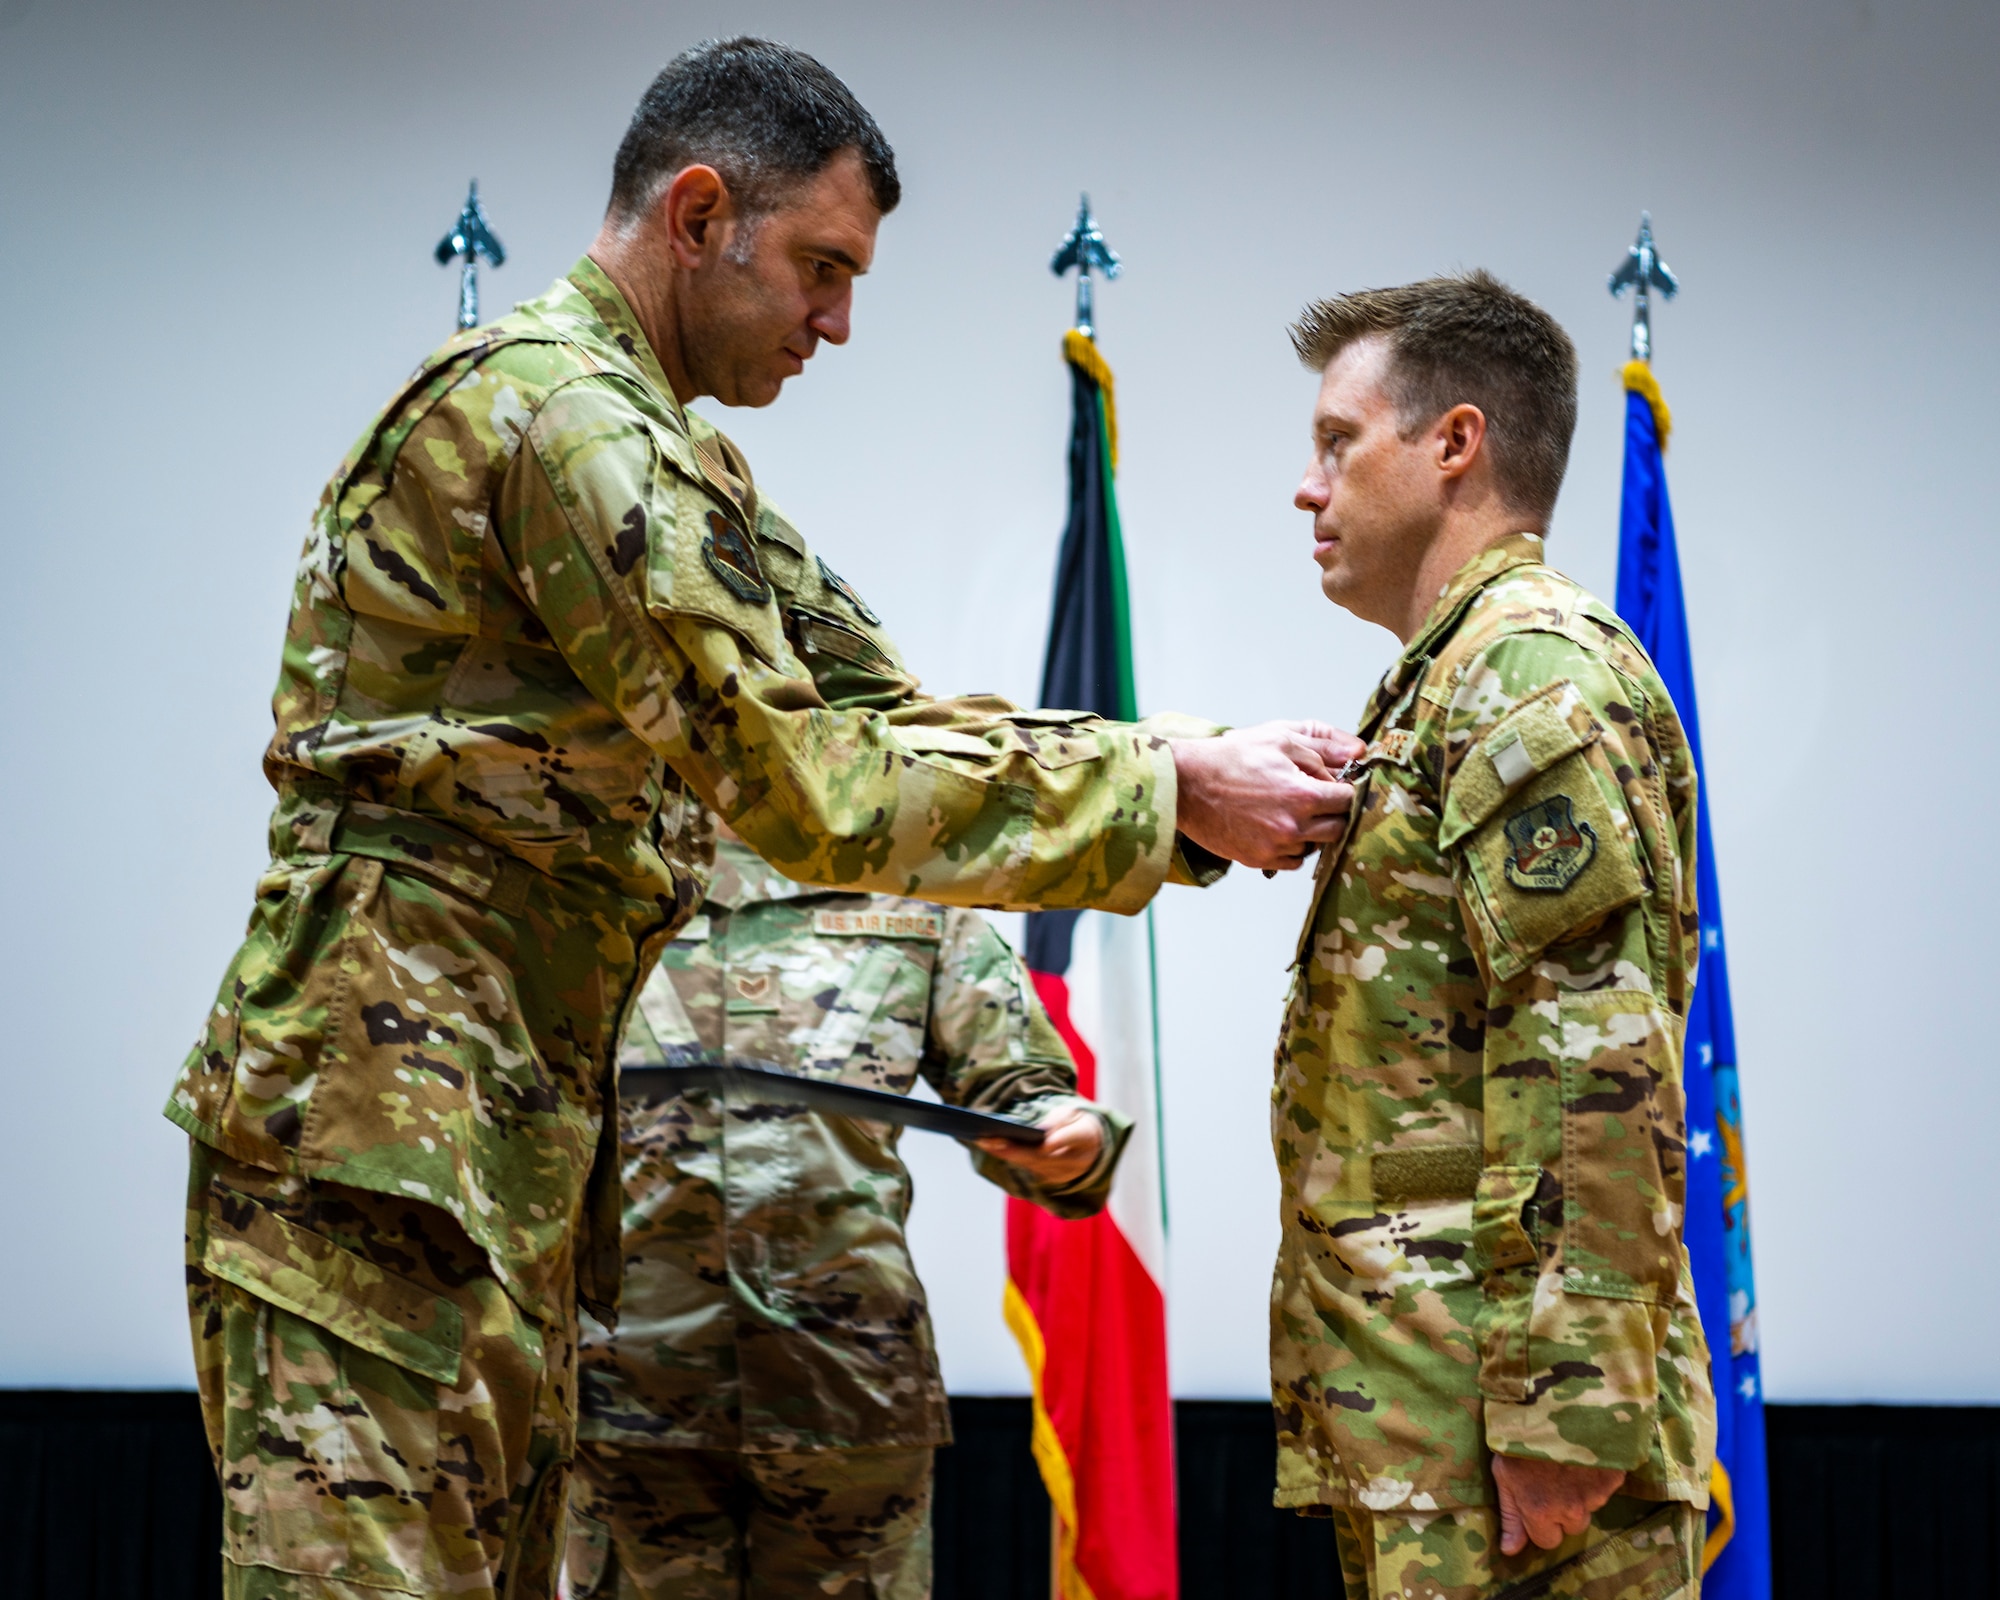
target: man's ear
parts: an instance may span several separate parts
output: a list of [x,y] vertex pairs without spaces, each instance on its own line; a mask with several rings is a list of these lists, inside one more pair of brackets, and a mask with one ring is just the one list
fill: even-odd
[[701,265],[717,239],[720,225],[734,217],[733,199],[719,171],[705,164],[694,164],[677,173],[657,202],[657,214],[665,231],[668,248],[676,264],[691,271]]
[[1486,418],[1479,408],[1469,403],[1460,403],[1442,415],[1432,429],[1438,469],[1448,478],[1462,478],[1480,456],[1487,428]]

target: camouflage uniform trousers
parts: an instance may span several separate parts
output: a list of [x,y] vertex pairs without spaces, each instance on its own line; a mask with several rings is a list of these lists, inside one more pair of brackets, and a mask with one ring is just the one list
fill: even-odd
[[224,1600],[384,1600],[385,1594],[450,1595],[455,1600],[546,1600],[554,1595],[574,1424],[575,1327],[550,1328],[524,1315],[494,1279],[483,1255],[440,1208],[357,1189],[284,1177],[193,1144],[188,1223],[190,1310],[203,1419],[224,1491]]
[[566,1565],[570,1600],[763,1600],[806,1595],[841,1600],[926,1600],[931,1591],[932,1448],[914,1447],[779,1453],[637,1448],[586,1439],[578,1444]]
[[1618,1494],[1601,1508],[1586,1531],[1547,1551],[1531,1545],[1515,1558],[1500,1553],[1498,1506],[1483,1506],[1423,1515],[1380,1513],[1345,1507],[1332,1510],[1347,1600],[1698,1600],[1705,1514],[1685,1501],[1658,1502]]

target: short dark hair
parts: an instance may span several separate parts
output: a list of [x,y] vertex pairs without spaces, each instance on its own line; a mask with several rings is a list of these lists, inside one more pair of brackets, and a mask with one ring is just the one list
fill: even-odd
[[900,185],[893,152],[872,117],[836,76],[808,54],[768,40],[741,37],[701,43],[681,53],[658,74],[642,97],[615,157],[609,213],[622,220],[642,212],[674,175],[693,163],[714,166],[747,218],[766,214],[846,148],[858,151],[877,207],[885,215],[900,202]]
[[1380,336],[1389,347],[1388,387],[1403,437],[1409,438],[1457,404],[1472,403],[1485,415],[1496,483],[1514,509],[1545,518],[1552,512],[1563,479],[1577,416],[1577,361],[1572,341],[1551,315],[1483,270],[1390,288],[1357,291],[1309,306],[1289,331],[1298,356],[1310,370],[1323,370],[1349,343]]

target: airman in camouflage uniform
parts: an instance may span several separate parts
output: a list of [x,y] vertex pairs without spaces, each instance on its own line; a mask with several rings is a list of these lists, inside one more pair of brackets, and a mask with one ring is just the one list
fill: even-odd
[[[949,1416],[923,1293],[903,1239],[911,1186],[897,1149],[898,1128],[701,1092],[621,1106],[626,1285],[616,1334],[586,1320],[579,1369],[583,1404],[567,1566],[572,1597],[625,1600],[795,1594],[925,1596],[930,1582],[928,1511],[933,1448],[950,1440]],[[624,1066],[658,1065],[687,1050],[768,1059],[790,1070],[907,1095],[920,1075],[945,1101],[1034,1121],[1076,1105],[1073,1067],[1015,956],[978,914],[896,897],[821,891],[787,880],[739,844],[723,842],[702,912],[675,937],[643,990],[620,1057]],[[1063,1216],[1089,1216],[1104,1205],[1129,1122],[1094,1106],[1095,1127],[1076,1176],[1054,1184],[986,1153],[976,1159],[990,1180]]]
[[[1278,1504],[1335,1516],[1352,1600],[1527,1593],[1637,1600],[1695,1593],[1714,1426],[1707,1357],[1681,1236],[1685,1186],[1680,1040],[1696,965],[1695,770],[1671,700],[1645,653],[1615,614],[1545,563],[1537,532],[1482,538],[1444,585],[1410,565],[1405,649],[1366,705],[1352,829],[1322,860],[1276,1055],[1272,1134],[1285,1194],[1272,1311],[1273,1384],[1279,1431]],[[1394,341],[1414,324],[1434,352],[1452,316],[1509,318],[1510,292],[1482,277],[1349,297],[1297,335],[1312,367],[1327,363],[1316,456],[1298,503],[1315,512],[1327,593],[1372,621],[1400,621],[1369,581],[1397,519],[1368,515],[1395,500],[1374,463],[1404,447],[1430,470],[1464,445],[1422,431],[1430,407],[1397,411]],[[1515,1461],[1576,1466],[1601,1491],[1540,1547],[1503,1534],[1505,1475]]]
[[[969,903],[1140,908],[1167,878],[1211,880],[1224,863],[1181,850],[1175,825],[1223,811],[1198,783],[1249,777],[1268,806],[1265,846],[1293,853],[1337,825],[1347,791],[1294,769],[1330,748],[1310,732],[1229,736],[1183,718],[1130,725],[922,695],[872,612],[756,490],[741,454],[682,403],[701,391],[765,404],[821,337],[844,339],[851,286],[895,197],[893,161],[868,115],[819,64],[777,45],[740,41],[694,50],[661,73],[634,123],[641,193],[549,293],[437,350],[366,430],[323,494],[300,564],[265,765],[278,797],[250,924],[166,1110],[194,1141],[187,1239],[198,1385],[225,1492],[225,1591],[251,1600],[319,1600],[378,1592],[533,1597],[550,1593],[573,1420],[576,1301],[609,1324],[618,1302],[620,1197],[616,1139],[602,1136],[615,1093],[615,1046],[647,970],[700,903],[711,857],[710,807],[771,861],[802,880]],[[729,165],[755,135],[798,168],[791,198],[735,213],[725,176],[685,151],[705,138]],[[662,316],[704,284],[718,320],[690,330]],[[615,261],[650,310],[642,314],[599,260]],[[762,95],[769,116],[738,127],[732,109]],[[786,168],[741,165],[744,193]]]

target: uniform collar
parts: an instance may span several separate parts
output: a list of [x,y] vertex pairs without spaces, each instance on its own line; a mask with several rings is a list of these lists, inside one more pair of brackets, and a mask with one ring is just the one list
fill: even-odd
[[717,840],[713,872],[706,896],[707,904],[726,910],[734,910],[759,902],[779,901],[827,893],[823,888],[802,884],[784,876],[744,845],[727,840]]
[[1365,730],[1405,688],[1413,671],[1419,671],[1442,636],[1448,632],[1474,598],[1503,575],[1522,566],[1541,564],[1543,557],[1543,538],[1536,533],[1521,531],[1508,534],[1467,561],[1444,586],[1429,612],[1394,666],[1374,691],[1361,721]]
[[565,307],[583,326],[565,329],[566,335],[606,366],[638,380],[652,390],[683,436],[693,444],[699,471],[727,502],[742,512],[749,527],[757,524],[757,497],[747,460],[704,418],[679,404],[661,365],[628,302],[604,270],[587,255],[580,259],[550,298],[556,300],[564,290],[577,304]]
[[591,315],[585,328],[569,335],[600,361],[646,383],[686,428],[688,415],[673,394],[672,387],[634,312],[616,285],[597,263],[585,254],[570,270],[563,282],[586,302]]

